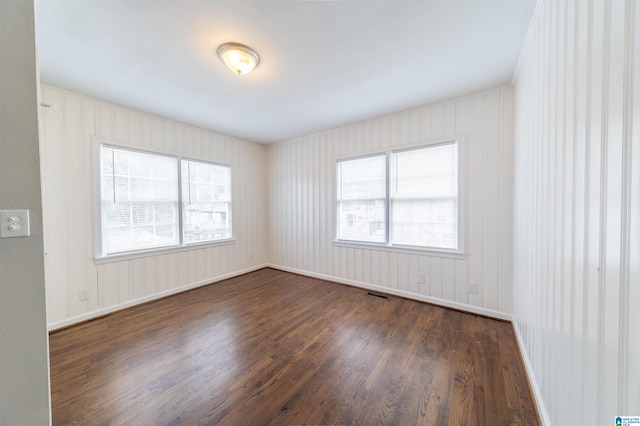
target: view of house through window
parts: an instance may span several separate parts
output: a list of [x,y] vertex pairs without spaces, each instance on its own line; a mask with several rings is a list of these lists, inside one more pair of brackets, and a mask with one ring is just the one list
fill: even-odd
[[[177,246],[187,244],[228,239],[232,238],[231,217],[231,173],[229,167],[200,161],[181,159],[175,156],[140,151],[105,145],[100,145],[100,226],[102,246],[98,257],[128,252]],[[179,178],[182,182],[182,192],[179,187]]]
[[459,225],[458,142],[449,142],[412,149],[394,151],[372,156],[337,161],[337,240],[433,249],[459,250]]

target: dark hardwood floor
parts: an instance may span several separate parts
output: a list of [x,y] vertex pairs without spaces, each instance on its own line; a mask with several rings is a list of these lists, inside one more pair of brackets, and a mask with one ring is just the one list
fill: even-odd
[[53,423],[57,425],[194,425],[324,424],[463,425],[539,425],[513,334],[511,324],[392,296],[389,301],[365,295],[367,291],[265,268],[249,274],[159,300],[52,333],[50,341]]

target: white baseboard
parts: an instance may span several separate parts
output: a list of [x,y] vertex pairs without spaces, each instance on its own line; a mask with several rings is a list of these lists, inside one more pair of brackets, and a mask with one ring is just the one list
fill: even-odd
[[522,336],[516,322],[515,317],[512,322],[516,339],[529,381],[538,413],[543,426],[549,426],[552,424],[550,420],[538,382],[535,377],[531,362],[527,353]]
[[48,330],[51,331],[102,316],[143,303],[158,299],[199,287],[217,282],[268,267],[268,264],[263,264],[203,280],[183,286],[174,288],[132,300],[105,308],[86,313],[52,323],[48,324]]
[[402,290],[385,287],[358,281],[306,271],[274,264],[270,264],[266,266],[276,269],[297,274],[339,283],[398,296],[410,299],[429,303],[458,310],[489,317],[512,322],[512,315],[501,312],[460,303],[422,295]]

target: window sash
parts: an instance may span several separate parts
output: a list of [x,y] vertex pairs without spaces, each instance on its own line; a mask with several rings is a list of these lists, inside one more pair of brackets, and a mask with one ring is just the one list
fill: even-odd
[[189,244],[228,239],[232,237],[231,194],[230,168],[226,166],[194,160],[182,160],[182,182],[183,188],[182,197],[183,236],[185,244]]
[[457,250],[459,242],[458,205],[458,147],[457,142],[446,143],[390,153],[391,172],[390,177],[390,245],[410,246],[434,249]]
[[338,240],[372,243],[385,243],[387,232],[386,212],[387,208],[386,183],[387,169],[385,154],[337,161],[338,201],[336,207],[336,236]]
[[107,255],[131,251],[174,246],[180,244],[178,222],[174,220],[178,211],[178,190],[177,159],[161,155],[128,150],[103,145],[100,150],[101,156],[101,219],[103,246],[103,252]]

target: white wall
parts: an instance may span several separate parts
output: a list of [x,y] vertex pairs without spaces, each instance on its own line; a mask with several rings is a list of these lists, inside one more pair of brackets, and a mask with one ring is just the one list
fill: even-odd
[[37,91],[33,1],[0,1],[0,84],[0,209],[26,209],[30,211],[31,237],[0,238],[0,425],[46,425],[50,423],[48,341],[45,312],[45,288],[43,250],[42,206],[41,201],[38,141]]
[[[366,121],[297,139],[269,146],[270,240],[271,262],[281,268],[366,286],[500,316],[509,317],[512,309],[512,177],[513,89],[509,86]],[[463,136],[465,160],[464,185],[466,189],[466,258],[456,259],[436,255],[401,253],[389,250],[344,247],[334,246],[335,158],[360,154],[452,136]],[[468,282],[479,283],[479,294],[468,294]],[[427,274],[426,285],[417,285],[418,271]]]
[[514,223],[514,319],[543,408],[543,415],[550,424],[613,424],[614,415],[640,415],[640,313],[640,179],[640,7],[636,1],[608,0],[586,1],[544,1],[539,2],[514,80],[516,87],[515,195]]
[[[71,92],[43,85],[42,100],[53,107],[41,109],[43,116],[42,160],[44,213],[48,319],[51,329],[118,308],[195,285],[207,283],[254,268],[267,262],[266,217],[266,150],[264,146],[236,139],[104,102]],[[181,154],[232,165],[233,224],[235,244],[204,248],[193,248],[179,252],[97,265],[94,260],[92,177],[92,135],[127,143]],[[89,301],[79,301],[79,289],[89,289]]]

